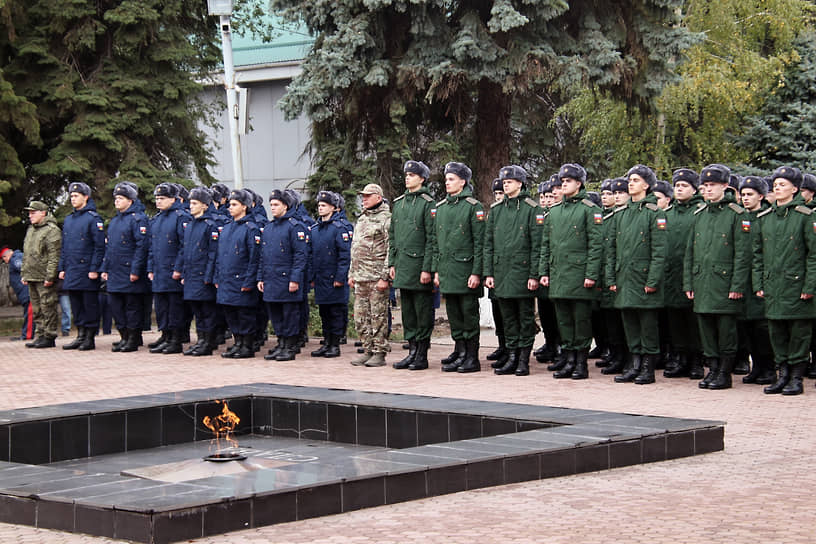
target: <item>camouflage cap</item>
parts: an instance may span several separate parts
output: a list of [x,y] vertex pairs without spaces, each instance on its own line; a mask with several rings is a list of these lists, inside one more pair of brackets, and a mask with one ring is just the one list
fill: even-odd
[[363,189],[359,191],[359,194],[367,195],[374,194],[381,196],[383,196],[383,192],[382,188],[377,184],[371,183],[366,185]]
[[29,211],[48,211],[48,205],[41,201],[31,201],[28,206],[23,209]]

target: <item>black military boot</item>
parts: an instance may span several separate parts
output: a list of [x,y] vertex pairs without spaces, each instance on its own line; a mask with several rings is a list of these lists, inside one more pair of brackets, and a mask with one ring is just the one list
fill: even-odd
[[413,363],[417,353],[417,341],[412,339],[408,341],[409,345],[409,351],[407,355],[401,360],[392,364],[393,368],[398,369],[406,369]]
[[643,354],[641,360],[641,365],[640,372],[634,380],[634,383],[641,385],[646,384],[650,384],[655,382],[655,370],[657,361],[661,356],[657,354]]
[[594,348],[589,351],[588,356],[589,359],[596,359],[601,357],[604,349],[600,344],[596,344]]
[[529,364],[530,356],[532,349],[532,345],[524,347],[518,349],[518,360],[516,368],[514,374],[517,376],[526,376],[530,374],[529,369]]
[[340,344],[341,336],[333,334],[330,334],[328,338],[328,348],[324,355],[325,358],[335,358],[340,356],[341,354],[339,346]]
[[63,345],[62,348],[64,350],[72,350],[77,349],[81,346],[85,339],[88,330],[84,327],[77,326],[77,336],[71,343]]
[[478,338],[475,338],[466,340],[466,357],[463,363],[457,369],[457,373],[468,373],[479,372],[481,368],[480,362],[478,357],[479,343]]
[[[442,359],[441,362],[444,371],[453,371],[460,365],[456,363],[455,365],[456,361],[460,361],[464,358],[465,354],[465,344],[464,340],[455,340],[454,350],[449,356]],[[445,370],[445,365],[454,365],[451,370]]]
[[486,360],[495,361],[501,358],[507,351],[505,343],[505,337],[502,335],[497,337],[499,344],[497,348],[492,352],[486,356]]
[[770,385],[776,382],[776,372],[774,365],[770,359],[762,359],[761,366],[760,375],[756,378],[756,383],[762,385]]
[[564,362],[564,364],[560,370],[554,372],[553,377],[559,379],[571,378],[572,374],[575,369],[577,357],[577,351],[572,351],[562,350],[562,355]]
[[199,331],[197,333],[197,341],[195,344],[191,344],[187,349],[183,351],[183,355],[188,356],[195,355],[196,352],[204,348],[204,346],[208,344],[207,333]]
[[676,352],[676,359],[673,365],[667,366],[662,375],[667,378],[673,378],[684,377],[688,375],[688,367],[689,365],[688,354],[684,352]]
[[127,342],[128,329],[117,329],[120,335],[120,340],[112,344],[111,352],[117,352],[121,351],[121,348],[125,346]]
[[613,357],[609,362],[608,366],[602,368],[601,373],[605,375],[619,374],[622,373],[628,358],[626,349],[622,346],[614,346],[612,349]]
[[775,382],[771,385],[763,389],[765,394],[780,394],[784,388],[788,383],[790,379],[790,366],[786,363],[780,363],[777,372],[778,376]]
[[280,361],[287,361],[294,360],[297,352],[300,335],[295,336],[281,337],[281,348],[273,360]]
[[758,379],[763,371],[763,362],[759,359],[752,355],[752,363],[750,372],[742,378],[742,383],[747,384],[756,384]]
[[802,380],[806,370],[807,364],[803,362],[792,365],[790,365],[790,377],[788,382],[782,390],[782,395],[787,395],[791,396],[795,395],[799,395],[803,393],[803,385]]
[[708,389],[715,390],[727,389],[732,387],[732,375],[734,367],[735,367],[736,355],[732,354],[728,355],[723,355],[720,357],[719,364],[717,368],[717,373],[713,376],[708,385]]
[[48,348],[52,347],[56,347],[55,338],[53,337],[39,336],[31,345],[30,347],[36,349]]
[[732,373],[735,375],[745,375],[749,373],[750,367],[748,358],[749,356],[748,352],[738,352],[735,361]]
[[520,348],[509,348],[509,354],[507,360],[503,366],[494,370],[494,374],[499,375],[507,375],[514,374],[518,365]]
[[97,329],[94,327],[86,327],[85,330],[86,334],[84,339],[82,345],[79,346],[78,351],[84,351],[95,350],[95,341],[94,339],[97,333]]
[[575,352],[575,365],[570,377],[572,380],[587,379],[588,377],[588,366],[587,361],[589,354],[586,350],[579,350]]
[[561,349],[554,359],[552,363],[547,366],[547,370],[552,372],[557,371],[561,371],[567,363],[568,358],[565,350]]
[[138,348],[141,344],[142,338],[141,329],[128,329],[127,342],[124,346],[119,349],[120,352],[133,352],[138,350]]
[[707,357],[705,361],[705,366],[708,366],[709,370],[703,379],[703,380],[698,383],[698,387],[703,389],[707,388],[711,382],[717,374],[719,367],[720,359],[715,357]]
[[172,329],[170,332],[170,336],[169,340],[164,348],[161,353],[166,354],[171,354],[182,353],[183,351],[182,338],[183,340],[183,330],[179,329]]
[[623,374],[619,376],[615,376],[614,381],[617,383],[622,383],[633,382],[640,373],[640,370],[642,362],[642,355],[638,354],[632,353],[624,369]]
[[254,335],[240,335],[240,342],[237,350],[233,352],[231,358],[238,359],[253,358],[256,352],[253,345],[254,339]]
[[323,340],[320,341],[321,346],[316,350],[312,351],[310,354],[311,357],[324,357],[329,347],[330,341],[329,336],[331,335],[326,334]]
[[550,343],[546,343],[541,349],[539,353],[535,354],[536,361],[542,364],[551,363],[558,356],[558,352],[557,347],[554,349]]
[[197,343],[194,347],[192,353],[189,355],[196,356],[207,356],[212,355],[214,350],[216,350],[218,346],[217,339],[217,333],[214,331],[201,333],[201,337],[204,342],[200,345]]
[[223,358],[233,358],[235,354],[240,350],[242,345],[244,341],[244,336],[235,333],[231,336],[233,336],[234,344],[220,355]]
[[689,355],[689,370],[688,375],[689,379],[694,380],[698,380],[703,378],[705,374],[702,355],[699,353],[694,353]]
[[410,370],[424,370],[428,368],[429,364],[427,356],[428,350],[430,346],[430,337],[422,340],[415,340],[414,343],[415,355],[413,360],[407,368]]
[[274,346],[268,350],[268,354],[264,356],[264,360],[274,360],[275,356],[278,354],[282,347],[283,337],[277,337],[275,346]]
[[595,366],[598,368],[604,368],[608,367],[610,363],[614,358],[614,346],[609,346],[604,348],[601,355],[600,359],[595,362]]
[[[162,344],[166,343],[168,339],[169,331],[163,329],[159,338],[155,341],[149,343],[147,347],[152,350]],[[151,353],[157,353],[152,351],[151,351]]]
[[510,355],[512,350],[505,348],[504,352],[498,359],[491,363],[491,368],[496,369],[502,368],[506,363]]

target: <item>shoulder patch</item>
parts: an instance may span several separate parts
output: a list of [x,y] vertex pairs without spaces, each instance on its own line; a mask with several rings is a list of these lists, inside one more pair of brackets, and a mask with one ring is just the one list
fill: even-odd
[[738,214],[741,214],[745,212],[745,211],[742,207],[737,204],[732,202],[728,204],[728,207],[733,211]]
[[657,211],[660,209],[657,205],[653,203],[648,202],[644,204],[646,208],[652,211]]
[[581,200],[582,203],[590,207],[597,207],[597,205],[593,202],[587,198]]
[[93,210],[89,210],[87,213],[92,216],[95,217],[100,217],[98,213],[99,212],[97,212]]
[[767,209],[762,211],[758,213],[756,217],[759,218],[764,216],[772,212],[773,210],[773,208],[769,208]]
[[466,196],[465,201],[472,205],[476,205],[480,202],[476,199],[472,197],[467,197]]
[[421,195],[420,196],[425,200],[429,202],[434,202],[433,197],[432,197],[426,193],[421,193]]
[[794,209],[796,211],[805,215],[809,215],[813,214],[813,210],[803,205],[797,205]]
[[528,197],[524,200],[525,203],[534,208],[539,206],[538,202],[537,202],[532,199]]

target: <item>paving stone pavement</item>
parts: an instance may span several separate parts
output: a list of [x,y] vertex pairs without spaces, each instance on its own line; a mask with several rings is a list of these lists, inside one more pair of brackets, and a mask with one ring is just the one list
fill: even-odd
[[[471,544],[475,542],[629,543],[810,543],[816,541],[816,471],[810,471],[816,449],[816,393],[813,380],[806,380],[806,394],[797,397],[765,396],[759,386],[743,385],[737,376],[733,390],[701,391],[693,380],[661,378],[653,385],[616,384],[591,364],[589,380],[556,380],[535,362],[529,377],[494,376],[485,363],[486,348],[481,349],[484,372],[466,375],[440,373],[438,362],[451,348],[440,341],[431,347],[432,368],[418,372],[349,366],[355,349],[343,345],[343,356],[336,359],[311,359],[307,353],[319,346],[314,338],[295,362],[266,362],[260,357],[247,360],[148,354],[145,348],[129,355],[109,352],[114,336],[101,336],[94,352],[68,352],[58,349],[71,338],[59,338],[57,349],[28,350],[19,342],[0,342],[0,409],[5,409],[254,382],[267,382],[467,398],[727,421],[724,452],[561,478],[495,487],[239,532],[191,541],[198,543],[335,543],[439,542]],[[0,542],[73,544],[115,542],[108,539],[0,524]],[[388,362],[396,361],[406,353],[395,343]]]

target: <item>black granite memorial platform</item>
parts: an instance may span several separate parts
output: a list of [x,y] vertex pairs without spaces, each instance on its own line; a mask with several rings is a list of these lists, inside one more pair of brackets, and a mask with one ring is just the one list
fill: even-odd
[[[263,384],[234,386],[40,407],[0,412],[0,521],[143,542],[170,542],[491,486],[582,473],[723,450],[724,424],[719,422],[472,400]],[[237,449],[246,460],[210,464],[201,458],[213,452],[212,433],[201,424],[203,417],[218,415],[222,398],[240,418]]]

